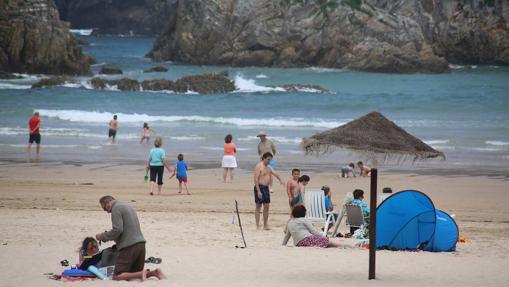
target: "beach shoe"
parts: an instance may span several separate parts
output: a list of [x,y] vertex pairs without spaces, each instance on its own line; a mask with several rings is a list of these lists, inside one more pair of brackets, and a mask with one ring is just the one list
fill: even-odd
[[145,262],[148,263],[159,264],[163,261],[162,260],[161,258],[150,257],[146,259]]
[[69,266],[69,261],[66,259],[65,259],[61,261],[60,262],[61,265],[66,267]]
[[339,232],[333,237],[338,237],[341,238],[345,236]]

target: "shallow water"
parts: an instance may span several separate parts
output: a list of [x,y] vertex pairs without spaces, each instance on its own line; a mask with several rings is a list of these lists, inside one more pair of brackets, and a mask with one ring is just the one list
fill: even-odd
[[[195,162],[219,162],[223,137],[231,132],[239,148],[239,159],[246,167],[256,160],[257,131],[264,130],[275,140],[280,152],[278,161],[290,165],[323,163],[330,168],[358,158],[343,152],[321,158],[305,157],[299,147],[300,138],[340,125],[374,110],[379,111],[408,131],[446,154],[447,162],[428,161],[408,168],[446,167],[454,169],[476,169],[480,167],[509,170],[509,68],[492,66],[466,67],[455,66],[451,73],[436,75],[418,74],[404,75],[367,73],[333,69],[315,68],[294,69],[206,67],[161,63],[170,69],[165,73],[142,73],[154,64],[144,57],[152,45],[154,38],[83,37],[92,44],[83,48],[100,63],[92,67],[96,73],[104,63],[122,68],[125,76],[139,80],[158,78],[176,79],[186,75],[215,71],[229,71],[230,78],[235,81],[237,91],[226,94],[201,95],[191,92],[184,94],[157,92],[122,92],[115,89],[100,91],[90,89],[89,78],[79,78],[80,83],[34,90],[27,89],[39,77],[32,75],[20,80],[0,81],[0,159],[24,159],[28,117],[36,110],[42,114],[43,158],[47,160],[94,161],[143,161],[150,146],[138,145],[142,125],[145,121],[159,134],[165,138],[165,146],[172,158],[181,152]],[[106,144],[107,125],[113,114],[118,114],[120,125],[118,143],[113,146]],[[332,91],[328,94],[306,89],[300,92],[282,92],[278,86],[291,83],[319,85]]]

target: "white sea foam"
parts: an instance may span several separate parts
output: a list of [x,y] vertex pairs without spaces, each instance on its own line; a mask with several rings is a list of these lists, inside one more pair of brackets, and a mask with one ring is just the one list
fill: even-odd
[[450,141],[448,140],[424,140],[425,143],[429,145],[441,145],[446,144]]
[[3,82],[0,82],[0,90],[21,90],[30,89],[31,87],[31,85],[19,84],[15,84]]
[[[293,138],[289,138],[276,136],[270,136],[269,138],[274,141],[276,142],[283,143],[299,143],[303,140],[302,139],[297,137]],[[259,138],[255,136],[248,136],[246,137],[240,138],[237,140],[242,141],[259,141]]]
[[478,151],[483,151],[490,152],[501,151],[501,149],[499,148],[470,148],[471,150]]
[[[202,122],[214,124],[257,127],[258,126],[281,127],[301,127],[324,128],[330,128],[345,124],[345,122],[327,121],[322,119],[290,118],[241,118],[209,117],[192,115],[190,116],[152,116],[145,114],[130,114],[116,113],[122,122],[131,123],[154,122]],[[56,118],[63,120],[75,122],[104,123],[110,121],[115,113],[94,111],[68,110],[56,110],[40,109],[39,112],[42,116]]]
[[501,146],[505,146],[509,145],[509,142],[497,141],[486,141],[484,142],[488,145]]
[[450,64],[449,64],[449,68],[452,69],[463,69],[466,67],[462,65]]
[[265,78],[263,79],[268,78],[268,76],[264,74],[259,74],[254,77],[259,78]]
[[[104,138],[108,135],[106,133],[102,134],[90,132],[89,130],[85,129],[61,128],[41,128],[40,131],[43,136],[58,137],[74,137],[97,138]],[[2,127],[0,130],[0,135],[9,135],[13,136],[20,135],[27,135],[28,131],[27,128],[15,127]],[[136,139],[140,136],[136,134],[124,134],[119,134],[118,138],[125,139]]]
[[70,32],[77,35],[88,36],[92,35],[93,29],[70,29]]
[[318,67],[310,67],[305,69],[308,70],[315,72],[322,73],[339,72],[343,72],[347,70],[345,69],[330,68]]
[[283,92],[287,91],[283,88],[279,87],[270,87],[259,85],[255,83],[255,81],[256,80],[243,78],[242,75],[237,75],[234,80],[236,89],[235,92],[248,93],[252,93],[259,92],[263,93],[272,92]]
[[170,137],[170,139],[180,141],[190,141],[199,140],[203,140],[207,139],[205,137],[197,136],[172,136],[174,137]]
[[[207,146],[202,146],[199,148],[207,150],[219,151],[223,151],[225,149],[222,147],[217,147],[213,146],[215,147]],[[239,151],[247,151],[252,149],[246,148],[238,148],[237,146],[236,150]]]

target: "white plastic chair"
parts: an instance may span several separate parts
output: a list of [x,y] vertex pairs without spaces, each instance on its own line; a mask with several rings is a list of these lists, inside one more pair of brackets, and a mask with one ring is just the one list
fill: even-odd
[[305,193],[304,204],[306,208],[306,218],[314,224],[323,224],[324,226],[323,236],[326,236],[328,231],[328,227],[330,223],[336,224],[335,223],[334,211],[327,212],[325,206],[325,196],[323,191],[310,191],[306,190]]

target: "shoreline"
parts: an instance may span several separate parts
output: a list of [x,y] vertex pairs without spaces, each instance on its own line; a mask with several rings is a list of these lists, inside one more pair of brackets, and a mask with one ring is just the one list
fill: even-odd
[[[496,179],[509,180],[509,167],[503,169],[500,167],[481,167],[459,168],[440,168],[427,166],[419,167],[410,165],[407,170],[400,166],[378,167],[384,174],[391,175],[420,176],[437,176],[453,178],[456,177],[482,177]],[[91,161],[69,160],[52,160],[42,159],[38,161],[34,159],[30,160],[26,159],[12,158],[0,158],[0,166],[7,166],[13,164],[18,165],[29,164],[35,166],[54,166],[58,165],[63,166],[72,166],[76,167],[100,165],[117,166],[121,167],[126,166],[135,166],[141,168],[147,163],[143,160]],[[340,167],[329,163],[321,164],[298,162],[287,162],[283,161],[279,162],[275,172],[286,171],[296,168],[309,172],[320,173],[328,173],[339,174]],[[190,165],[194,170],[202,170],[217,169],[221,168],[219,161],[205,160],[201,161],[193,160]],[[254,168],[256,161],[238,161],[239,167],[235,170],[239,170],[247,172]],[[172,165],[173,161],[169,163]]]

